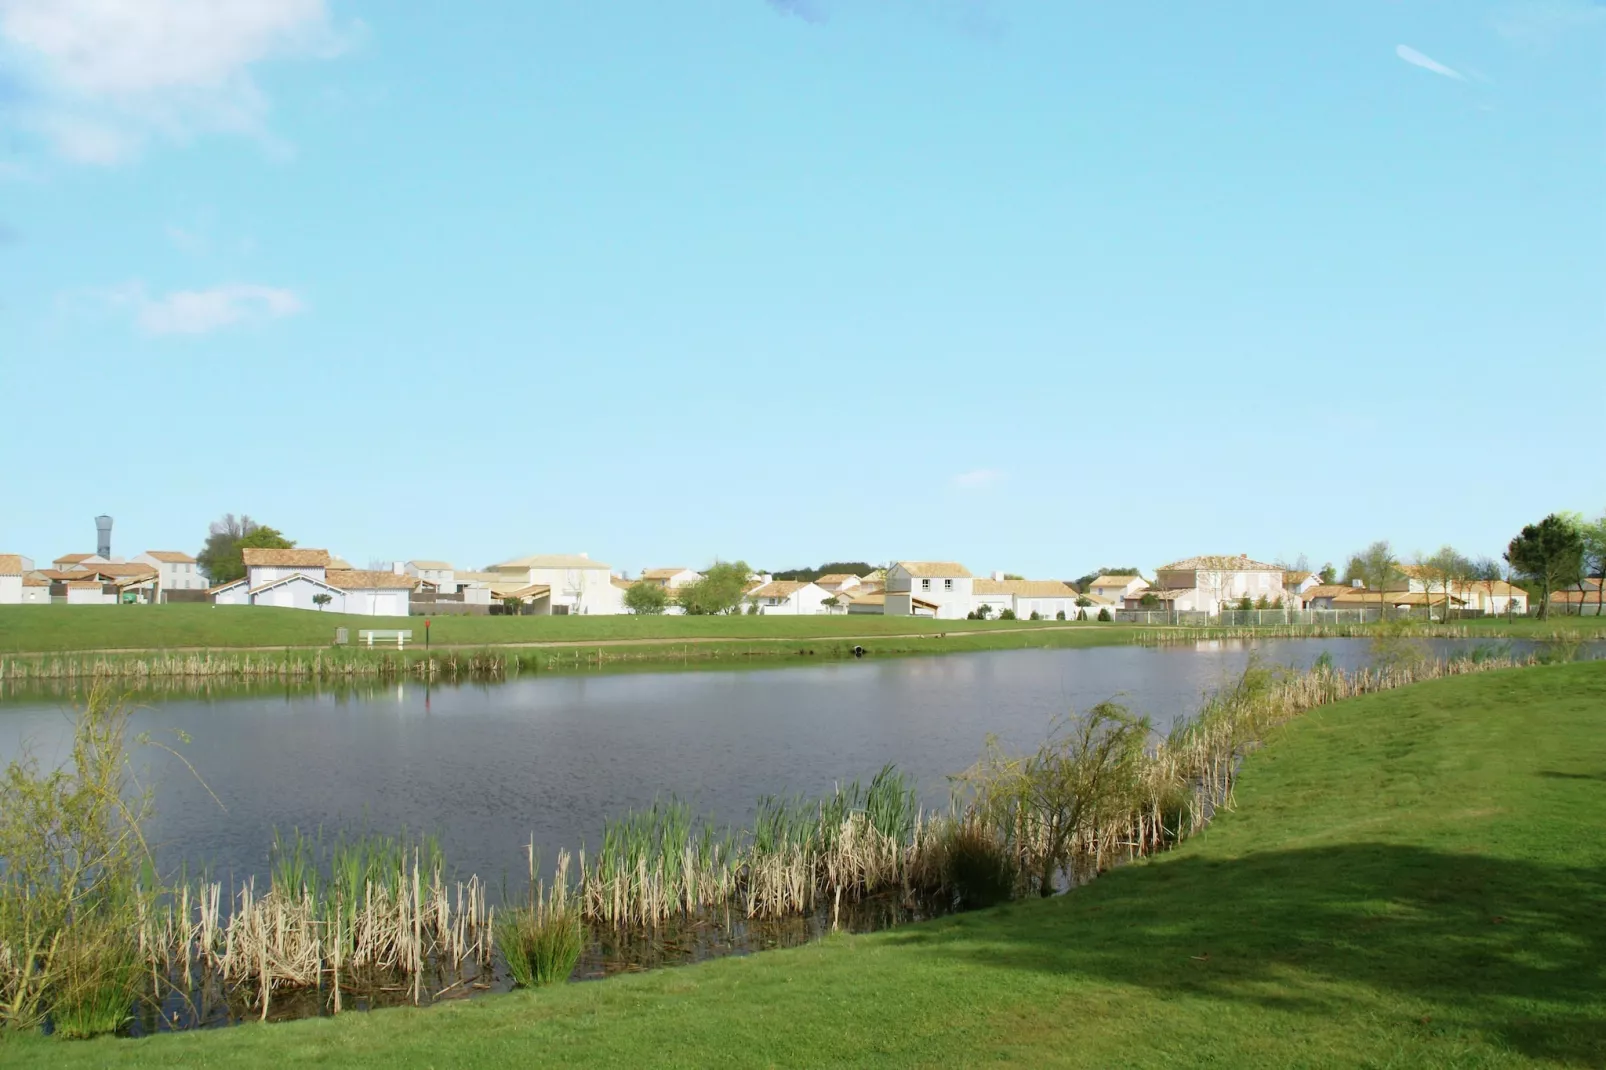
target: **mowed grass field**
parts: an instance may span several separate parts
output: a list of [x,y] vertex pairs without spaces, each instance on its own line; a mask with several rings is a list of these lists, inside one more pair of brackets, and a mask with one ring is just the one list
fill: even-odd
[[[177,604],[149,606],[0,606],[0,653],[51,653],[81,650],[132,650],[315,647],[332,645],[337,628],[346,627],[354,644],[359,629],[412,629],[416,644],[424,642],[424,617],[370,617],[258,607]],[[742,642],[1000,632],[1020,633],[1023,629],[1080,630],[1091,641],[1120,641],[1112,634],[1130,631],[1110,624],[1068,625],[1064,622],[956,621],[874,616],[705,616],[602,616],[431,617],[431,645],[475,647],[531,643],[628,643],[724,640]]]
[[1596,662],[1452,678],[1320,709],[1288,726],[1245,763],[1235,810],[1177,851],[1111,873],[1078,892],[860,937],[839,936],[805,948],[456,1004],[127,1041],[64,1043],[35,1039],[0,1043],[0,1063],[62,1067],[275,1066],[689,1066],[1455,1067],[1606,1067],[1606,663]]

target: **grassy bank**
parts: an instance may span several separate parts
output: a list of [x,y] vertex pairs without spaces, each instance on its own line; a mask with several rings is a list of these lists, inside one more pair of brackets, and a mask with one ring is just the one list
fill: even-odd
[[1248,759],[1233,812],[1178,850],[1120,870],[1066,897],[1026,902],[874,936],[833,939],[804,949],[455,1005],[132,1041],[7,1043],[6,1061],[77,1065],[481,1065],[530,1060],[593,1065],[952,1065],[999,1062],[1099,1066],[1451,1066],[1600,1065],[1606,1058],[1606,988],[1602,976],[1606,857],[1598,816],[1606,774],[1606,664],[1592,663],[1454,678],[1311,711]]
[[[331,646],[337,628],[346,627],[355,643],[358,629],[411,629],[418,644],[424,642],[424,618],[383,618],[241,606],[161,605],[151,606],[0,606],[0,653],[42,653],[133,650],[203,650]],[[676,643],[710,641],[769,642],[790,640],[975,633],[1052,628],[1058,622],[954,621],[875,616],[701,616],[432,617],[432,646],[465,648],[525,644],[575,644]],[[1097,631],[1096,622],[1083,626]]]

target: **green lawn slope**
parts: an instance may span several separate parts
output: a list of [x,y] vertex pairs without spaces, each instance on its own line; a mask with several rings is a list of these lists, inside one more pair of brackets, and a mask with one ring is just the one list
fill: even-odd
[[837,937],[807,948],[444,1006],[130,1041],[0,1045],[0,1061],[68,1066],[796,1066],[1375,1067],[1606,1066],[1606,662],[1458,677],[1321,709],[1292,724],[1246,763],[1235,810],[1177,852],[1119,870],[1072,894],[862,937]]

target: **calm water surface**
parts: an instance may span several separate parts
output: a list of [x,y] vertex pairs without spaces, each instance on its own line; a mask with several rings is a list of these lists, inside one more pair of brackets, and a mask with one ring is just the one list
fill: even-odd
[[[1241,641],[1183,646],[1004,651],[752,671],[533,677],[495,685],[433,686],[410,683],[379,691],[153,699],[135,715],[134,730],[174,743],[204,779],[204,786],[181,763],[147,747],[142,765],[156,788],[157,818],[152,830],[164,868],[182,863],[228,878],[264,873],[274,829],[434,832],[460,875],[521,876],[530,837],[549,861],[557,848],[597,844],[605,819],[672,793],[738,828],[750,821],[756,799],[767,794],[821,794],[892,762],[916,778],[929,805],[946,803],[947,777],[974,762],[989,732],[1018,750],[1039,742],[1054,717],[1113,698],[1152,718],[1159,731],[1198,708],[1202,694],[1242,670],[1252,653]],[[64,756],[68,722],[67,700],[24,696],[0,704],[0,764],[28,748],[47,764]],[[1347,668],[1367,661],[1366,640],[1261,641],[1253,647],[1263,661],[1307,668],[1325,650]]]

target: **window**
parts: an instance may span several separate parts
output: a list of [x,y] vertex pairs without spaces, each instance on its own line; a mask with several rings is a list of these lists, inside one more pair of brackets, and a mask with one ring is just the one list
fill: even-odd
[[921,589],[927,591],[931,590],[931,583],[930,579],[921,579]]
[[944,589],[950,591],[953,589],[953,579],[944,579]]

